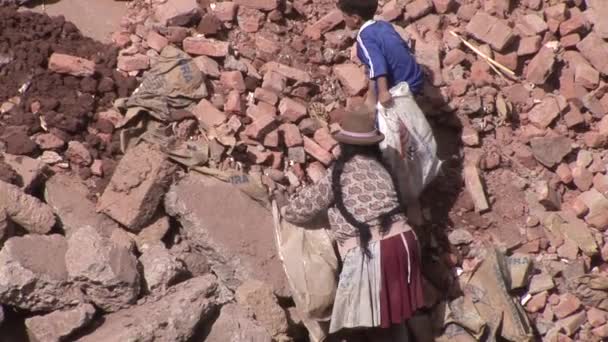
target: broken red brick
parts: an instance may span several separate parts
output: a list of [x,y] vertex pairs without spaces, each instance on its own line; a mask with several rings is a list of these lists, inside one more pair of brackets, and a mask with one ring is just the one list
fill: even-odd
[[255,40],[256,47],[258,51],[263,52],[270,55],[276,55],[281,51],[281,47],[277,41],[267,36],[268,35],[257,34]]
[[594,33],[590,33],[587,37],[577,44],[577,48],[581,53],[594,67],[596,69],[604,75],[608,75],[608,58],[605,57],[608,56],[608,43]]
[[333,155],[324,149],[314,141],[308,137],[304,136],[303,138],[304,146],[305,151],[314,158],[326,166],[327,166],[331,163],[333,159]]
[[264,115],[266,116],[259,117],[253,121],[253,123],[248,126],[245,131],[246,135],[256,140],[260,139],[266,134],[270,132],[274,128],[275,124],[275,117],[270,115]]
[[347,63],[334,66],[334,72],[336,76],[339,80],[346,91],[348,95],[353,96],[359,95],[366,89],[368,84],[368,80],[366,75],[361,68],[354,64],[350,63]]
[[284,141],[286,146],[289,147],[302,146],[303,142],[302,136],[298,128],[295,124],[290,123],[286,123],[281,125],[280,129],[283,134]]
[[559,29],[561,37],[571,34],[576,33],[585,33],[587,23],[583,15],[576,15],[567,20],[561,23]]
[[411,20],[415,20],[420,18],[430,13],[433,9],[433,5],[427,0],[416,0],[406,5],[405,14],[406,18]]
[[169,40],[165,37],[153,30],[150,30],[147,36],[147,42],[149,47],[157,51],[157,52],[161,52],[163,48],[167,46],[169,44]]
[[265,14],[258,10],[251,8],[243,7],[238,8],[237,20],[238,24],[241,30],[248,33],[253,33],[257,32],[261,29],[264,24],[265,20]]
[[447,13],[453,10],[455,6],[455,1],[453,0],[432,0],[436,12],[442,14]]
[[209,57],[205,56],[197,56],[193,60],[201,72],[207,76],[213,78],[219,78],[221,74],[220,71],[219,63]]
[[508,68],[512,70],[516,70],[518,67],[518,56],[516,52],[512,52],[504,54],[503,54],[496,52],[494,54],[494,59],[499,63],[500,63]]
[[259,10],[270,11],[277,9],[279,2],[278,0],[234,0],[235,4],[242,7],[246,7]]
[[274,106],[278,103],[278,98],[277,94],[270,90],[269,90],[262,88],[257,88],[254,92],[254,98],[258,100],[258,101],[262,101]]
[[450,66],[459,64],[466,60],[467,56],[466,53],[459,49],[453,49],[446,53],[445,58],[444,56],[443,64],[446,66]]
[[572,182],[573,181],[573,177],[572,172],[568,164],[561,164],[556,168],[556,173],[560,179],[564,184],[568,184]]
[[523,17],[521,21],[522,28],[520,29],[526,31],[527,35],[541,35],[548,30],[548,26],[546,22],[542,18],[535,14],[528,14]]
[[248,107],[246,112],[247,116],[248,116],[254,120],[264,116],[276,116],[276,108],[273,106],[263,102],[259,102],[259,103],[255,105],[251,105]]
[[580,125],[584,123],[585,121],[583,116],[579,109],[573,106],[570,106],[570,108],[568,112],[564,115],[564,120],[568,128],[572,128]]
[[86,59],[59,53],[53,53],[50,57],[48,63],[48,68],[50,71],[80,77],[92,76],[95,72],[95,63],[92,61]]
[[235,90],[241,93],[245,93],[246,87],[245,82],[241,72],[239,71],[226,71],[221,73],[220,80],[222,84],[226,89]]
[[517,56],[524,56],[534,54],[539,51],[541,47],[542,37],[538,36],[533,36],[529,37],[525,37],[520,40],[519,45],[517,52]]
[[183,40],[183,45],[184,51],[190,54],[197,55],[203,55],[211,57],[226,57],[229,53],[229,43],[217,40],[200,37],[189,37]]
[[138,54],[133,56],[119,56],[117,60],[117,67],[121,70],[128,72],[134,71],[145,70],[150,67],[150,59],[147,55]]
[[327,173],[327,171],[323,165],[319,162],[314,162],[309,164],[307,168],[306,169],[306,173],[313,183],[316,183],[322,179]]
[[209,129],[222,123],[226,120],[226,115],[215,107],[212,103],[205,99],[202,99],[194,109],[193,113],[205,129]]
[[210,7],[211,10],[220,21],[227,22],[231,22],[235,19],[238,5],[231,1],[226,1],[224,2],[216,2],[211,4]]
[[554,97],[549,96],[544,98],[541,103],[535,106],[528,114],[528,118],[532,124],[542,129],[546,128],[558,117],[560,113],[560,109],[558,104]]
[[275,62],[269,62],[264,65],[263,68],[266,72],[272,71],[284,76],[285,77],[297,81],[307,83],[311,83],[312,79],[309,73],[305,71],[292,67],[282,64]]
[[295,123],[299,121],[307,115],[307,110],[306,106],[299,102],[295,100],[288,98],[283,98],[279,105],[279,109],[280,115],[290,122],[294,122]]
[[172,0],[159,5],[155,10],[154,15],[159,23],[164,26],[185,26],[193,22],[197,17],[200,18],[200,7],[196,1],[184,0]]
[[279,146],[279,133],[277,128],[269,133],[264,137],[263,145],[267,147],[276,148]]
[[560,21],[560,22],[566,20],[566,12],[567,8],[565,3],[561,3],[547,8],[544,11],[546,17]]
[[381,11],[380,18],[385,21],[391,22],[397,19],[403,15],[404,7],[405,4],[403,2],[396,0],[391,0],[383,6]]
[[242,112],[243,105],[242,103],[240,93],[238,90],[232,90],[228,95],[226,101],[224,105],[224,110],[225,112],[241,114]]
[[580,308],[581,304],[580,300],[574,295],[570,293],[567,293],[560,296],[559,304],[554,307],[553,310],[555,314],[558,318],[563,318],[569,316]]
[[501,51],[510,43],[514,36],[510,27],[502,21],[483,12],[477,12],[466,27],[466,30],[476,38],[490,45],[496,50]]
[[319,40],[323,34],[331,30],[340,24],[344,19],[341,11],[337,9],[334,9],[313,24],[307,26],[303,32],[304,36],[308,37],[314,40]]
[[198,33],[205,35],[215,35],[221,31],[223,23],[212,13],[206,13],[201,19],[196,29]]
[[264,76],[262,86],[262,88],[272,91],[280,95],[284,90],[286,86],[286,77],[276,72],[272,71],[268,71]]
[[333,137],[330,133],[329,129],[327,127],[323,127],[319,129],[314,133],[313,138],[319,145],[327,151],[331,151],[338,143]]
[[553,71],[555,63],[555,53],[552,49],[547,47],[543,47],[536,56],[532,59],[528,65],[526,73],[526,79],[531,82],[537,85],[544,84]]
[[560,43],[564,48],[568,48],[575,47],[581,40],[580,35],[576,33],[575,34],[571,34],[563,37],[560,39]]

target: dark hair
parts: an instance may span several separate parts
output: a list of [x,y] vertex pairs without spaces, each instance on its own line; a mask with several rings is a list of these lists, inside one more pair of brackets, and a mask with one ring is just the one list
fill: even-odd
[[369,20],[373,19],[378,7],[378,0],[339,0],[337,5],[340,10],[345,13],[349,15],[357,15],[361,17],[365,20]]
[[[344,168],[345,164],[357,155],[362,155],[372,157],[382,162],[380,150],[378,145],[366,146],[361,146],[345,144],[340,144],[341,151],[340,155],[334,164],[332,174],[332,190],[336,207],[348,223],[358,229],[360,242],[360,246],[363,253],[367,256],[371,256],[367,246],[372,237],[371,230],[371,226],[367,223],[358,221],[347,209],[344,204],[342,188],[340,181]],[[399,197],[399,191],[397,191],[400,205],[395,210],[385,213],[380,216],[381,229],[388,229],[391,216],[402,211],[402,202]],[[393,183],[396,185],[392,172]]]

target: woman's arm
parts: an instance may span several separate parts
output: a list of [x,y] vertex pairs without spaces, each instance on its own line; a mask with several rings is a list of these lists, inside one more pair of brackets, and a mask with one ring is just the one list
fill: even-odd
[[320,213],[329,208],[329,207],[333,201],[333,195],[331,187],[331,171],[328,170],[327,174],[317,183],[303,189],[292,197],[288,204],[281,209],[282,216],[289,222],[297,224],[300,224],[308,222],[314,219]]

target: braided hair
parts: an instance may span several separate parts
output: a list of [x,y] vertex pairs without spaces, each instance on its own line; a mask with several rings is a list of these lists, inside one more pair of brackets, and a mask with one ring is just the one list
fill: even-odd
[[[346,144],[341,144],[341,153],[334,164],[332,172],[332,190],[336,207],[347,222],[358,230],[361,250],[367,257],[371,257],[368,247],[370,241],[372,237],[371,227],[368,223],[357,220],[352,213],[348,211],[344,204],[344,198],[340,181],[345,165],[354,157],[358,155],[371,157],[382,163],[381,154],[378,145],[366,146],[362,146]],[[387,231],[390,225],[390,220],[392,216],[402,211],[402,203],[397,190],[397,194],[400,205],[396,209],[380,215],[380,226],[383,231]],[[389,171],[394,184],[396,185],[394,176]]]

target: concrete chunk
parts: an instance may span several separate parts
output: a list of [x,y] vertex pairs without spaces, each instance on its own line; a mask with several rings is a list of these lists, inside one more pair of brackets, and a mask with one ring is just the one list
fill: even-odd
[[145,280],[146,290],[150,292],[158,291],[163,292],[185,275],[186,268],[184,264],[174,256],[161,244],[155,244],[144,249],[142,255],[139,260],[143,268],[143,275]]
[[91,304],[82,304],[72,309],[57,311],[51,313],[43,316],[37,316],[26,319],[25,323],[28,334],[31,340],[39,342],[55,342],[64,341],[77,331],[86,326],[92,321],[96,310]]
[[149,223],[155,213],[164,193],[170,182],[176,166],[169,162],[164,154],[152,145],[146,143],[142,143],[129,149],[118,165],[110,182],[100,199],[97,208],[131,230],[138,231]]
[[228,304],[222,307],[219,317],[213,324],[210,331],[206,339],[208,341],[235,341],[268,342],[274,341],[267,331],[256,322],[245,314],[246,309],[236,304]]
[[36,198],[25,193],[21,189],[14,185],[0,181],[0,210],[4,210],[8,215],[12,221],[18,224],[30,233],[39,234],[46,234],[50,232],[55,223],[55,217],[50,207]]
[[[276,246],[272,237],[274,233],[273,220],[271,213],[231,184],[222,182],[213,178],[190,173],[171,187],[165,198],[165,208],[168,214],[174,216],[181,222],[185,234],[191,241],[195,241],[200,245],[200,249],[210,263],[215,274],[230,288],[234,290],[246,279],[259,279],[271,285],[275,292],[283,293],[287,291],[285,276],[276,252]],[[226,217],[233,217],[237,212],[239,216],[239,220],[227,220]]]
[[7,240],[0,252],[0,303],[31,311],[51,311],[60,309],[71,304],[78,303],[81,299],[80,295],[69,282],[64,258],[67,250],[67,244],[64,237],[57,235],[42,236],[36,235],[29,235],[22,237],[14,237]]
[[144,304],[104,316],[104,323],[93,332],[79,339],[78,342],[104,342],[127,341],[168,341],[185,342],[191,340],[199,323],[209,320],[213,314],[216,306],[215,294],[217,289],[217,283],[215,277],[210,275],[190,279],[173,287],[171,293],[159,299],[151,298]]
[[18,156],[5,153],[3,155],[5,163],[11,166],[21,177],[21,184],[19,184],[20,188],[24,190],[27,194],[31,192],[40,184],[43,174],[47,169],[47,165],[39,160],[24,156]]
[[86,297],[103,310],[107,312],[117,311],[134,303],[140,291],[140,280],[137,268],[137,260],[127,249],[118,245],[109,239],[102,236],[92,227],[83,227],[72,234],[68,241],[68,246],[65,259],[68,274],[71,281],[80,284]]

